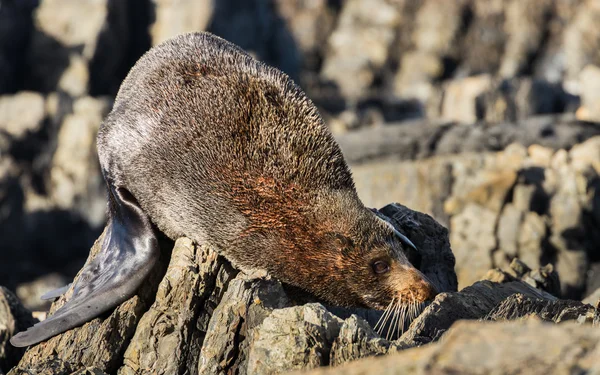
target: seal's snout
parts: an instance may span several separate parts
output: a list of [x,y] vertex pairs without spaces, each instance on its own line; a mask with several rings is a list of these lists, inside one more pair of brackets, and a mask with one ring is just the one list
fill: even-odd
[[410,284],[411,286],[411,290],[414,300],[421,302],[429,301],[433,300],[438,293],[437,289],[432,282],[427,279],[427,277],[417,270],[412,268],[409,272],[411,280]]

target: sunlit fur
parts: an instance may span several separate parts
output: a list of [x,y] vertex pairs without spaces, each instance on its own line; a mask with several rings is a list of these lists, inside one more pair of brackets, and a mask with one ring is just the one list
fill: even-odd
[[[139,60],[121,86],[112,111],[102,126],[98,136],[98,149],[104,177],[117,187],[128,190],[137,200],[142,209],[159,229],[171,238],[186,236],[197,242],[210,244],[240,269],[264,269],[280,280],[304,289],[333,304],[345,306],[364,306],[383,309],[396,297],[409,304],[411,290],[418,301],[432,298],[434,291],[406,258],[403,246],[390,227],[362,204],[356,192],[350,171],[336,142],[313,104],[293,81],[283,73],[256,60],[235,45],[207,33],[193,33],[180,36],[155,47]],[[371,262],[386,258],[392,269],[387,275],[375,275]]]

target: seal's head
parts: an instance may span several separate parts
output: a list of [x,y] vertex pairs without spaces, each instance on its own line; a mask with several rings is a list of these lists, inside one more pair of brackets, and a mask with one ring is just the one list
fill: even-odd
[[[339,263],[341,282],[347,286],[348,293],[341,294],[342,304],[349,305],[360,305],[377,309],[384,309],[392,304],[407,305],[414,305],[433,299],[437,293],[436,288],[419,269],[421,261],[420,254],[412,242],[399,232],[388,222],[379,215],[375,214],[375,220],[365,220],[365,229],[361,231],[353,230],[354,237],[336,233],[335,246],[340,255],[337,259]],[[356,232],[363,235],[356,236]]]

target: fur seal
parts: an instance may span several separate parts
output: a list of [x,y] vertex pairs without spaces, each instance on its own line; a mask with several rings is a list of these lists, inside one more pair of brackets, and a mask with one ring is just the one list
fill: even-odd
[[235,45],[208,33],[200,32],[181,35],[156,46],[140,58],[121,85],[112,110],[100,128],[97,141],[100,164],[108,189],[109,220],[100,252],[75,281],[73,297],[52,316],[11,338],[14,346],[25,346],[40,342],[88,321],[131,297],[153,267],[159,251],[154,225],[171,239],[186,236],[199,243],[208,243],[240,269],[263,269],[282,281],[308,291],[333,304],[384,309],[393,301],[418,302],[429,300],[436,294],[435,287],[412,265],[418,258],[411,242],[373,211],[362,204],[355,190],[353,180],[340,149],[312,103],[298,86],[285,74],[256,60]]

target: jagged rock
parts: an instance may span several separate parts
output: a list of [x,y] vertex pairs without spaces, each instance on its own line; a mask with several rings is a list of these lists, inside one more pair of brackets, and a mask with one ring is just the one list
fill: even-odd
[[525,283],[517,281],[500,284],[487,281],[481,281],[454,293],[441,293],[410,325],[407,331],[402,334],[398,341],[402,344],[410,347],[423,345],[433,341],[437,341],[448,328],[455,322],[462,319],[482,319],[500,303],[508,297],[516,293],[520,293],[530,297],[547,299],[548,294],[544,294]]
[[408,348],[408,345],[386,340],[375,333],[370,325],[365,320],[353,315],[344,321],[340,329],[339,334],[332,345],[329,363],[332,367],[361,358],[370,356],[383,355],[392,352]]
[[218,273],[226,272],[227,263],[208,247],[195,246],[190,239],[182,238],[175,243],[167,273],[159,285],[154,303],[144,314],[135,328],[135,333],[124,354],[124,364],[119,370],[118,374],[143,374],[151,372],[162,374],[180,373],[196,360],[197,354],[189,351],[201,347],[201,337],[197,331],[197,320],[210,295],[224,286],[217,286]]
[[[598,195],[600,183],[600,138],[592,138],[568,150],[555,151],[537,146],[528,148],[515,144],[498,153],[469,153],[400,163],[389,156],[353,165],[353,174],[358,192],[366,206],[378,206],[384,196],[430,214],[449,227],[451,244],[456,261],[459,287],[469,285],[478,280],[491,268],[505,266],[516,256],[534,269],[551,262],[561,278],[561,295],[567,298],[581,298],[586,286],[586,272],[591,266],[595,247],[594,243],[598,241],[600,210]],[[348,150],[348,138],[343,137],[342,146]],[[396,130],[385,134],[402,134]]]
[[424,273],[436,286],[439,292],[452,292],[457,290],[458,286],[456,275],[454,271],[455,265],[455,259],[448,238],[448,230],[437,222],[430,216],[410,209],[400,204],[395,203],[384,206],[379,211],[389,218],[396,228],[400,228],[404,234],[408,236],[418,249],[421,258],[418,266],[420,271]]
[[474,126],[454,123],[438,124],[426,121],[417,121],[397,123],[392,126],[385,126],[361,129],[350,132],[337,134],[337,139],[349,163],[356,165],[371,161],[385,161],[389,160],[400,161],[429,158],[434,156],[449,155],[463,153],[505,150],[511,143],[518,143],[526,147],[533,145],[542,146],[551,150],[569,149],[586,140],[600,135],[600,126],[577,121],[572,114],[561,116],[543,116],[533,117],[518,123],[501,122],[497,124],[479,123]]
[[19,361],[24,352],[24,348],[16,348],[9,344],[9,340],[14,334],[24,329],[33,324],[37,321],[27,309],[23,307],[17,297],[4,287],[0,287],[0,373],[5,373]]
[[600,36],[598,32],[598,27],[600,19],[600,4],[595,1],[583,0],[574,10],[575,14],[566,28],[564,32],[563,41],[566,74],[568,79],[577,80],[579,74],[586,65],[591,64],[600,65],[600,55],[596,46],[600,44]]
[[[365,309],[346,309],[324,306],[318,303],[305,303],[317,300],[309,295],[300,296],[293,289],[263,274],[240,274],[212,249],[194,244],[189,239],[180,238],[169,255],[170,242],[164,240],[161,258],[152,274],[135,295],[112,312],[30,348],[10,374],[14,375],[30,372],[42,374],[69,374],[91,367],[107,373],[142,374],[149,372],[167,374],[186,370],[193,374],[238,372],[245,374],[263,374],[330,364],[332,346],[345,319],[367,319],[373,326],[383,313]],[[381,210],[391,217],[392,223],[412,237],[422,252],[422,271],[437,283],[440,290],[456,290],[456,279],[452,269],[453,263],[446,230],[429,217],[399,205],[391,205]],[[373,331],[364,331],[356,332],[356,354],[362,356],[373,354],[379,344],[397,349],[402,346],[380,340],[372,341]],[[339,362],[350,359],[350,353],[338,343],[335,361]],[[71,290],[52,305],[51,313],[61,306],[70,296]],[[91,250],[88,262],[95,257],[102,239],[102,235]],[[356,326],[366,328],[366,320]],[[171,263],[165,267],[168,255]]]
[[272,314],[265,318],[260,326],[256,327],[250,334],[249,338],[251,342],[248,355],[247,374],[274,374],[297,369],[310,369],[329,364],[329,358],[332,342],[338,336],[342,321],[330,313],[320,304],[308,304],[306,305],[274,310]]
[[569,320],[577,320],[580,315],[586,315],[591,314],[592,318],[596,308],[578,301],[568,300],[554,300],[550,301],[543,299],[535,298],[521,294],[514,294],[504,300],[486,315],[485,319],[494,321],[509,320],[515,320],[524,317],[534,316],[542,320],[556,323],[560,323]]
[[[336,10],[329,1],[325,0],[298,1],[293,2],[282,0],[276,0],[278,14],[284,21],[300,51],[302,60],[303,70],[312,75],[316,75],[316,72],[325,53],[325,48],[327,44],[327,40],[331,33],[335,25],[336,17]],[[301,77],[301,82],[306,80],[307,77]]]
[[598,289],[597,289],[582,300],[583,303],[589,304],[595,306],[597,306],[600,302],[600,288]]
[[497,323],[485,322],[457,322],[438,344],[406,350],[396,354],[383,357],[365,359],[340,367],[315,370],[305,374],[316,375],[332,375],[336,374],[351,375],[376,373],[389,375],[396,374],[474,374],[526,374],[570,373],[577,371],[594,374],[600,371],[600,331],[569,322],[558,325],[531,320],[526,321]]
[[[123,356],[128,344],[135,332],[136,326],[155,295],[158,282],[164,273],[164,259],[160,259],[148,279],[147,283],[143,284],[137,294],[119,306],[109,314],[95,319],[81,326],[54,337],[44,342],[29,348],[19,362],[8,374],[12,375],[33,373],[40,374],[70,374],[76,371],[81,371],[91,366],[108,373],[114,373],[123,360]],[[53,312],[65,303],[72,293],[72,287],[66,294],[62,296],[52,305],[51,312]],[[92,260],[99,250],[103,239],[104,233],[96,242],[90,251],[88,262]]]

